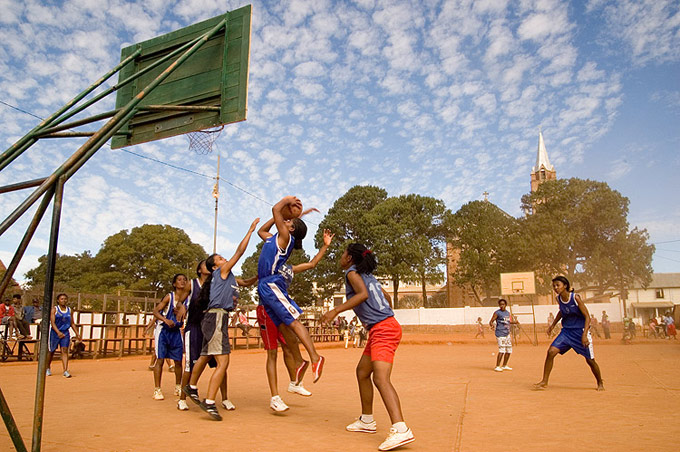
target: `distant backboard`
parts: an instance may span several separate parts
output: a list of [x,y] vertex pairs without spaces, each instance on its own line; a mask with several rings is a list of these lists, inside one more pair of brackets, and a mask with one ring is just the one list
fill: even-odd
[[[138,106],[202,106],[219,107],[219,111],[183,111],[179,110],[145,111],[141,109],[120,131],[129,134],[112,138],[112,149],[160,139],[245,120],[247,111],[247,93],[251,22],[251,5],[239,9],[187,27],[122,49],[121,61],[140,48],[142,53],[123,68],[119,75],[119,82],[134,75],[188,42],[203,35],[226,18],[227,26],[205,43],[142,101]],[[119,89],[117,93],[116,108],[120,108],[132,100],[137,94],[175,61],[174,57],[144,74],[129,84]]]
[[519,272],[515,273],[500,273],[501,285],[501,295],[518,295],[535,294],[535,277],[534,272]]

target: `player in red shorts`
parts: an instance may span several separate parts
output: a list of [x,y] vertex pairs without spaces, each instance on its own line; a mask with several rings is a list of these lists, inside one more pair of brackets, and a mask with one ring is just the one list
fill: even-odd
[[[308,361],[303,360],[299,347],[299,342],[288,345],[282,333],[266,312],[264,307],[261,303],[257,308],[257,318],[264,347],[267,352],[266,372],[271,394],[270,407],[273,411],[281,412],[290,409],[281,398],[278,391],[277,358],[278,344],[281,344],[284,360],[290,379],[288,387],[288,392],[311,397],[311,392],[304,388],[302,381],[309,364]],[[279,269],[287,288],[291,284],[294,274],[314,268],[325,254],[334,236],[329,230],[324,230],[324,244],[314,258],[309,262],[292,266],[285,264]],[[275,221],[271,219],[260,228],[258,235],[265,241],[273,235],[269,232]],[[303,213],[303,215],[312,210]]]
[[377,427],[373,415],[373,383],[378,388],[392,423],[388,437],[378,448],[383,451],[391,450],[414,441],[415,437],[404,421],[398,395],[390,380],[395,352],[401,339],[402,332],[391,307],[391,297],[384,290],[372,273],[378,265],[373,253],[363,245],[355,243],[348,245],[340,260],[341,267],[345,270],[346,302],[323,315],[322,322],[329,323],[341,312],[352,308],[369,333],[369,338],[356,369],[362,408],[362,414],[356,421],[346,427],[348,431],[356,432],[377,433]]

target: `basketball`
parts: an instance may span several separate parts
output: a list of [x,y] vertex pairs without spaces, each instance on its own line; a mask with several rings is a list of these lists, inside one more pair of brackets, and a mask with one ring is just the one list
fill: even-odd
[[284,219],[287,220],[300,217],[302,213],[302,205],[299,201],[296,203],[291,203],[283,207],[281,212]]

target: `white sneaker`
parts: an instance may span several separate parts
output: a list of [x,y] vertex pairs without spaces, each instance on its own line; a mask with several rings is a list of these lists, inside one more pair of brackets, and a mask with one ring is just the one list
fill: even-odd
[[398,433],[395,428],[390,428],[390,432],[388,436],[384,442],[379,446],[379,450],[382,451],[392,450],[393,449],[412,442],[416,439],[410,429],[403,433]]
[[502,369],[506,371],[512,371],[512,368],[506,365],[506,367],[505,365]]
[[174,395],[176,396],[180,396],[182,393],[181,385],[177,384],[178,385],[175,385]]
[[153,399],[156,400],[164,400],[164,397],[162,393],[161,388],[155,388],[153,394]]
[[270,401],[270,408],[275,411],[278,412],[283,412],[289,409],[289,408],[278,395],[273,397],[272,397]]
[[178,402],[177,408],[178,410],[183,411],[189,410],[188,404],[187,404],[186,400],[181,400],[181,398]]
[[290,382],[288,388],[288,392],[298,394],[302,396],[306,396],[307,397],[312,395],[312,393],[305,388],[304,387],[302,383],[301,383],[297,385],[296,386],[294,382]]
[[52,375],[51,371],[52,370],[48,368],[46,371],[46,376],[50,376]]
[[346,426],[346,430],[352,432],[376,433],[377,429],[377,425],[375,420],[369,423],[366,423],[359,418],[352,423]]
[[223,408],[229,411],[234,410],[236,409],[235,405],[228,399],[227,400],[223,400],[222,403]]
[[498,372],[502,372],[503,371],[503,367],[498,366],[494,368],[494,371]]
[[66,378],[70,378],[73,376],[67,371],[69,370],[67,370],[63,372],[63,376]]

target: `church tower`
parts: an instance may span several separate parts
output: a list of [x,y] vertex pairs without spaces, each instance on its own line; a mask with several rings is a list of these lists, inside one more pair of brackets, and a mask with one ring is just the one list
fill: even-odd
[[539,138],[536,162],[536,165],[532,168],[531,177],[531,191],[532,193],[537,190],[538,186],[542,183],[549,180],[556,180],[556,172],[554,168],[550,163],[544,141],[542,133],[539,129]]

